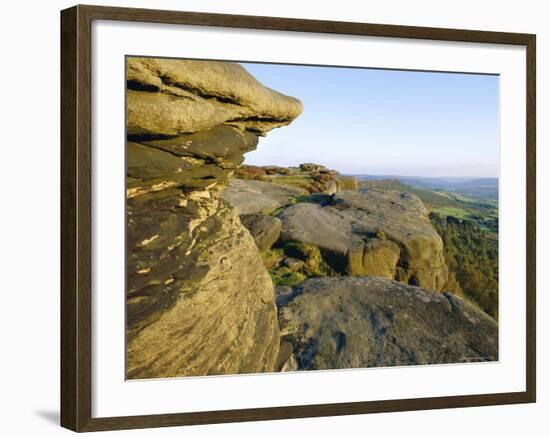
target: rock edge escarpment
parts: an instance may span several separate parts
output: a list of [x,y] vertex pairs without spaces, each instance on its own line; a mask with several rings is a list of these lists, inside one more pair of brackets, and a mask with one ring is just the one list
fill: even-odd
[[143,378],[265,372],[274,370],[279,348],[279,337],[273,285],[259,255],[253,238],[243,226],[233,207],[221,199],[219,194],[243,159],[243,154],[255,148],[259,137],[274,128],[289,124],[301,111],[301,102],[264,87],[238,64],[224,62],[129,58],[127,66],[127,378]]

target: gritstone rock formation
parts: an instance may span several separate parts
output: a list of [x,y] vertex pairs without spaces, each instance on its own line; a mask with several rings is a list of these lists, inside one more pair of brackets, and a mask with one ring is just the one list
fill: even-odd
[[420,199],[411,194],[394,191],[384,192],[372,189],[365,191],[343,191],[334,195],[329,205],[321,205],[313,203],[301,203],[285,208],[279,215],[283,225],[281,239],[285,241],[298,241],[319,247],[326,261],[337,271],[351,275],[372,275],[386,277],[426,288],[440,290],[447,281],[448,272],[445,263],[442,240],[432,226],[428,218],[427,212]]
[[254,180],[248,180],[234,179],[230,181],[228,188],[221,193],[221,197],[233,206],[239,214],[251,214],[263,212],[270,212],[280,207],[291,204],[294,197],[307,194],[306,191],[296,187],[276,185],[272,183]]
[[452,363],[498,360],[498,325],[494,320],[474,305],[451,294],[427,290],[378,277],[357,277],[311,278],[294,287],[280,287],[278,299],[281,333],[284,337],[281,347],[281,368],[285,370],[340,369],[345,368]]
[[140,58],[128,58],[127,70],[127,377],[143,378],[273,371],[280,345],[273,286],[250,233],[243,227],[235,210],[220,198],[219,192],[243,160],[243,154],[255,148],[259,138],[273,128],[289,124],[301,111],[301,102],[264,87],[239,65],[230,63]]
[[249,214],[240,216],[242,224],[247,228],[254,239],[259,251],[263,252],[270,249],[273,244],[277,241],[280,235],[281,227],[281,220],[275,217],[258,214]]
[[336,171],[317,164],[306,163],[296,167],[264,166],[243,165],[237,171],[235,176],[241,179],[268,182],[280,186],[300,188],[301,194],[311,194],[316,193],[330,195],[343,190],[355,190],[359,188],[359,183],[357,178],[353,176],[345,176]]

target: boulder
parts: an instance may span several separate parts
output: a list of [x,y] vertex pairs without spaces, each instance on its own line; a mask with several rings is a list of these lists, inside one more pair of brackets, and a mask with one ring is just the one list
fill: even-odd
[[301,111],[301,102],[264,87],[239,65],[224,62],[129,58],[127,64],[127,351],[126,359],[128,379],[268,372],[276,370],[280,344],[274,289],[252,236],[242,224],[235,209],[220,197],[220,192],[243,160],[243,154],[256,148],[259,136],[265,135],[270,129],[290,123]]
[[240,216],[241,222],[248,230],[252,236],[260,252],[263,252],[270,249],[273,244],[278,240],[281,230],[281,221],[276,217],[268,216],[260,214],[249,214]]
[[[355,235],[367,236],[367,243],[373,236],[377,239],[388,239],[400,247],[399,264],[405,270],[406,274],[404,281],[410,284],[432,289],[441,290],[447,281],[448,275],[448,269],[445,262],[442,240],[433,227],[429,219],[427,210],[422,202],[416,195],[407,192],[371,190],[361,191],[344,191],[333,196],[333,207],[341,211],[347,211],[353,217],[352,224],[352,230]],[[363,250],[364,255],[372,247],[367,244]]]
[[433,289],[440,290],[447,281],[448,273],[443,253],[443,242],[430,223],[425,207],[415,195],[405,193],[368,190],[366,191],[343,191],[335,194],[329,204],[302,203],[286,207],[279,215],[283,225],[281,236],[281,241],[298,241],[319,247],[327,263],[337,271],[354,275],[374,275],[397,279],[411,284]]
[[294,202],[295,197],[307,194],[307,192],[299,188],[255,180],[233,179],[225,190],[221,194],[222,198],[233,206],[240,215],[272,212],[278,208],[288,205]]
[[297,241],[316,246],[327,253],[343,257],[345,263],[345,257],[350,247],[356,242],[362,241],[360,237],[354,235],[351,231],[351,218],[344,213],[330,206],[324,206],[320,204],[305,202],[289,206],[282,210],[278,216],[282,222],[282,230],[281,237],[283,241]]
[[351,258],[348,265],[351,274],[367,275],[380,276],[392,279],[396,277],[396,268],[399,261],[400,253],[400,247],[392,241],[386,239],[372,238],[365,242],[361,252],[357,268],[354,268]]
[[334,180],[330,180],[325,183],[325,186],[322,192],[322,194],[329,195],[331,195],[337,192],[338,190],[338,186],[336,181]]
[[292,344],[292,353],[279,360],[290,367],[295,363],[298,370],[333,369],[490,361],[498,361],[498,325],[492,318],[472,304],[452,294],[436,292],[378,277],[344,277],[308,279],[290,289],[281,290],[278,294],[279,317],[283,340]]
[[345,176],[339,175],[336,180],[337,180],[338,186],[338,191],[349,190],[357,190],[359,187],[358,179],[356,177],[352,176]]

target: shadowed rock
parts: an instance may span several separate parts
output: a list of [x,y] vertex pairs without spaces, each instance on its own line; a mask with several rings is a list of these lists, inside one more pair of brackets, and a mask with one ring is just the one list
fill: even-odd
[[477,307],[451,294],[436,292],[377,277],[351,277],[309,279],[291,289],[287,287],[278,291],[279,318],[284,341],[292,343],[292,354],[287,359],[290,367],[296,362],[298,370],[329,369],[471,362],[498,360],[498,324]]
[[241,222],[248,230],[252,236],[260,252],[268,250],[278,240],[281,230],[281,220],[275,217],[258,214],[249,214],[240,216]]

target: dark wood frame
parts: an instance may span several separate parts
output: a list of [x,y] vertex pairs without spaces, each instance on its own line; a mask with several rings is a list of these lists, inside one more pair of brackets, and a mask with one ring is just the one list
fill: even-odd
[[[77,432],[230,422],[342,415],[536,402],[536,248],[535,244],[536,194],[535,144],[536,78],[535,73],[536,35],[526,34],[326,21],[250,16],[88,6],[78,6],[61,11],[61,295],[61,425]],[[526,391],[505,393],[295,406],[288,406],[221,411],[97,418],[91,418],[92,397],[91,264],[91,164],[91,20],[112,20],[242,28],[439,40],[517,45],[526,47],[527,153],[527,260]]]

